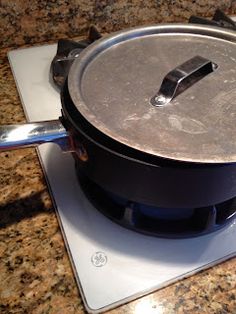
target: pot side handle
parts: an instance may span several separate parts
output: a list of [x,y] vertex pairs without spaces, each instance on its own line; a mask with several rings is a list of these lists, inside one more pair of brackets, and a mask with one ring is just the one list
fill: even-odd
[[35,147],[41,144],[51,142],[55,143],[59,145],[63,151],[71,151],[70,138],[68,133],[59,119],[57,120],[46,121],[40,122],[35,122],[18,125],[8,125],[0,126],[0,151],[13,150],[18,148],[29,147]]

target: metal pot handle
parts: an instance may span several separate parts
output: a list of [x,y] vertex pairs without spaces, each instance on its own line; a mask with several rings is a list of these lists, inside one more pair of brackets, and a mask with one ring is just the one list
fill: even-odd
[[11,150],[19,148],[28,147],[35,147],[39,145],[44,143],[51,142],[55,143],[59,145],[63,151],[71,151],[70,138],[68,133],[62,124],[60,120],[53,120],[49,121],[37,122],[23,124],[19,125],[8,125],[0,126],[0,151]]
[[157,107],[161,107],[167,104],[178,95],[184,91],[198,81],[204,77],[217,69],[218,65],[207,59],[203,57],[199,56],[195,56],[177,67],[171,71],[165,76],[163,80],[160,88],[158,92],[151,100],[151,104]]

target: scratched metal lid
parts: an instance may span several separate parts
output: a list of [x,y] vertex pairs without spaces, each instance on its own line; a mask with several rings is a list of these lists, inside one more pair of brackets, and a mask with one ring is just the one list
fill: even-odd
[[236,33],[208,26],[172,24],[137,28],[117,33],[99,40],[83,51],[79,58],[73,64],[68,77],[69,92],[75,105],[84,118],[100,131],[119,142],[146,153],[174,160],[202,163],[227,163],[236,161]]

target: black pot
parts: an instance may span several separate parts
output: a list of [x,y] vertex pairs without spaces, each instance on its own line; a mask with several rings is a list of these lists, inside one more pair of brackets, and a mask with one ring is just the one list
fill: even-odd
[[[190,152],[183,138],[184,153],[179,152],[177,147],[170,152],[169,148],[159,154],[140,148],[139,143],[129,142],[113,136],[109,136],[109,132],[95,123],[89,114],[80,106],[83,101],[77,97],[82,95],[76,89],[82,86],[82,78],[90,62],[100,53],[114,44],[131,41],[138,36],[143,37],[166,33],[169,37],[174,31],[184,36],[200,34],[204,41],[206,36],[231,43],[236,43],[236,36],[233,32],[219,30],[213,27],[186,25],[159,26],[139,28],[116,34],[96,42],[84,50],[80,57],[73,63],[68,79],[65,83],[61,93],[62,103],[62,117],[58,120],[34,123],[17,126],[2,126],[0,130],[0,150],[6,150],[26,146],[35,146],[47,142],[54,142],[60,145],[63,150],[72,152],[75,158],[80,171],[104,189],[132,201],[161,207],[190,208],[202,207],[219,203],[236,196],[236,159],[233,151],[235,147],[233,137],[228,137],[229,145],[225,147],[227,132],[218,140],[217,145],[209,145],[211,138],[206,138],[205,131],[192,129],[186,134],[174,120],[176,135],[181,147],[181,134],[186,137]],[[179,94],[215,69],[216,65],[204,58],[200,58],[201,66],[195,64],[193,72],[189,71],[196,60],[196,57],[169,73],[165,78],[170,88],[166,92],[166,85],[162,85],[159,92],[170,93],[172,98],[178,99]],[[195,156],[192,150],[194,141],[198,142],[206,139],[209,150],[206,154],[200,146]],[[150,106],[163,107],[158,101],[160,95],[158,94],[150,99]],[[228,135],[235,130],[229,125],[224,125],[221,119],[218,132],[223,127],[228,130]],[[168,81],[170,76],[174,78],[175,90],[170,86],[173,82]],[[163,135],[160,136],[161,146],[165,140]],[[171,129],[171,140],[176,139]],[[203,78],[204,84],[208,84],[207,78]],[[218,151],[218,146],[218,142],[223,143]],[[168,135],[167,128],[164,133]],[[228,146],[233,149],[228,151]],[[202,85],[198,85],[197,91]],[[183,87],[182,81],[186,82]],[[198,111],[202,114],[200,107]],[[182,75],[181,80],[178,75]],[[196,124],[198,129],[200,124]],[[148,143],[150,147],[152,143]]]

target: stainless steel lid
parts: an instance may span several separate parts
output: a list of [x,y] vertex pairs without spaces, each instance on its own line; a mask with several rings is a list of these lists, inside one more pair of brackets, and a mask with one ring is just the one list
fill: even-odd
[[227,163],[236,161],[236,33],[206,26],[171,24],[138,28],[116,33],[96,42],[86,49],[74,63],[70,71],[68,79],[69,92],[74,103],[81,114],[94,126],[109,137],[138,150],[151,154],[170,159],[202,163]]

